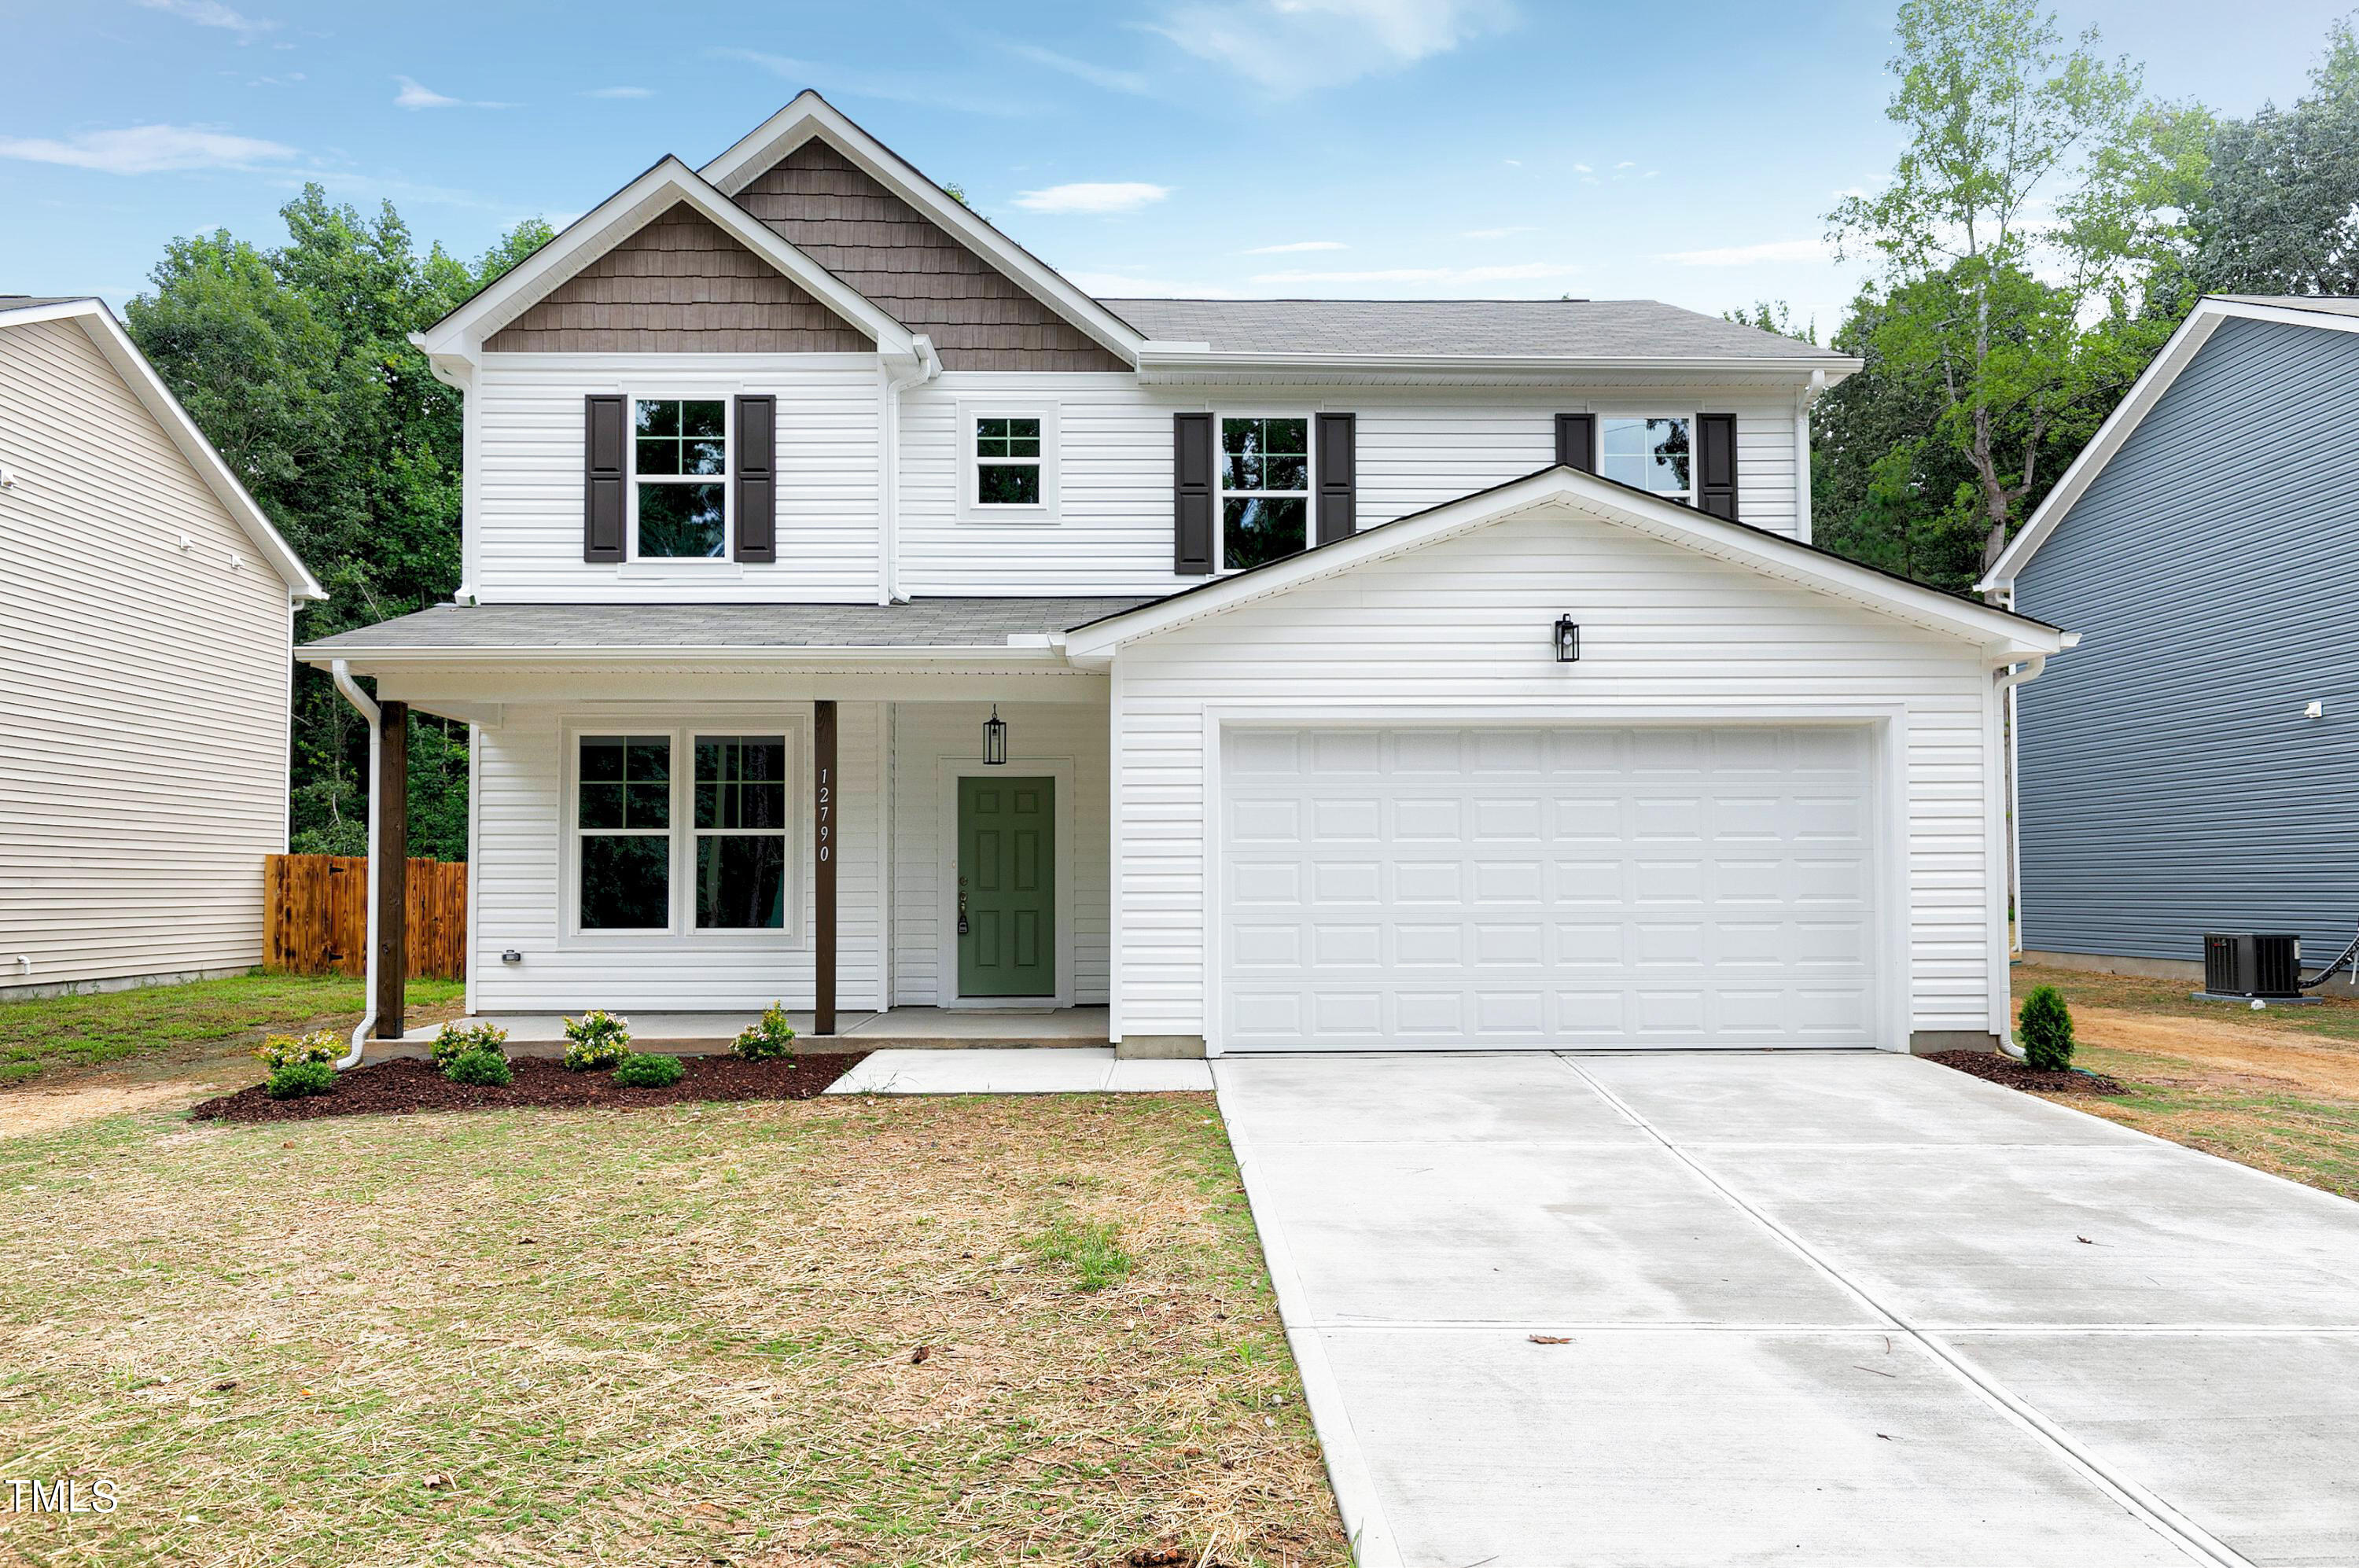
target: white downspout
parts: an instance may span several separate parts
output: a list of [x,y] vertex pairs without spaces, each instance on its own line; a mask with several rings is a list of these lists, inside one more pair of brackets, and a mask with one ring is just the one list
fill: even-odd
[[2031,656],[2026,663],[2001,670],[1996,681],[2006,734],[2006,757],[2008,857],[2003,913],[2011,908],[2014,917],[2008,944],[2010,955],[2022,953],[2023,914],[2021,879],[2018,726],[2016,690],[2042,673],[2048,655]]
[[929,336],[921,334],[914,337],[915,358],[907,370],[897,373],[888,368],[883,384],[881,443],[883,474],[880,488],[879,603],[888,604],[899,598],[897,534],[898,460],[900,394],[907,389],[933,381],[944,368]]
[[338,1073],[359,1064],[366,1042],[376,1021],[377,939],[379,929],[379,851],[381,815],[373,794],[379,769],[382,739],[379,706],[353,681],[346,659],[332,660],[330,672],[338,690],[368,724],[369,733],[366,913],[365,918],[365,990],[364,1017],[351,1036],[351,1050],[333,1064]]

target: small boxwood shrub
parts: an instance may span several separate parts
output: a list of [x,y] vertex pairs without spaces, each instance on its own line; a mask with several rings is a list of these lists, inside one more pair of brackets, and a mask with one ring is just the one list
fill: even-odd
[[336,1073],[327,1061],[290,1060],[273,1068],[265,1084],[266,1094],[274,1099],[288,1099],[328,1093],[334,1087]]
[[782,1004],[774,1002],[756,1023],[741,1031],[733,1043],[733,1051],[739,1058],[749,1061],[794,1060],[793,1042],[797,1037]]
[[348,1042],[332,1030],[321,1029],[297,1036],[282,1034],[269,1035],[254,1052],[272,1071],[298,1062],[332,1064],[345,1053]]
[[563,1063],[568,1071],[583,1072],[614,1068],[629,1052],[630,1035],[627,1019],[602,1009],[592,1009],[577,1019],[567,1019],[564,1028],[569,1042]]
[[2073,1028],[2068,1007],[2060,993],[2052,985],[2040,985],[2026,997],[2019,1015],[2019,1041],[2024,1050],[2027,1065],[2041,1071],[2064,1071],[2070,1068],[2074,1049]]
[[615,1082],[623,1086],[665,1088],[677,1083],[684,1075],[684,1066],[678,1057],[660,1054],[632,1053],[624,1056],[614,1068],[613,1075]]
[[486,1022],[465,1025],[453,1022],[443,1024],[432,1043],[433,1061],[445,1067],[457,1056],[479,1050],[487,1050],[504,1057],[507,1031],[502,1027]]
[[513,1073],[505,1056],[496,1048],[480,1047],[461,1053],[450,1060],[443,1069],[445,1077],[454,1083],[470,1085],[506,1087],[513,1083]]

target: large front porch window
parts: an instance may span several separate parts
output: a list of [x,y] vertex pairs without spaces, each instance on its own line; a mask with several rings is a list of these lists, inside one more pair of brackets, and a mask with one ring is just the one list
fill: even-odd
[[573,930],[592,935],[723,935],[788,931],[795,854],[790,751],[787,734],[713,733],[683,726],[663,732],[581,733],[574,738]]
[[580,742],[577,829],[580,838],[580,923],[583,930],[659,931],[670,927],[669,899],[671,845],[672,741],[669,735],[584,735]]
[[700,929],[782,929],[784,924],[788,821],[785,745],[782,736],[700,735],[695,738],[695,791],[696,923]]

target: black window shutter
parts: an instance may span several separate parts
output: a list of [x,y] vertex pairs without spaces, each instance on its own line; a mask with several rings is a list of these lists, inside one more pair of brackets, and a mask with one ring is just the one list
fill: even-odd
[[1174,475],[1175,488],[1175,573],[1184,575],[1206,575],[1213,572],[1213,417],[1208,413],[1180,413],[1175,415]]
[[1726,413],[1698,414],[1696,505],[1703,512],[1732,521],[1739,520],[1736,463],[1736,416]]
[[594,563],[621,562],[625,558],[626,461],[625,399],[618,395],[589,395],[585,399],[585,503],[583,560]]
[[735,398],[735,559],[742,562],[767,563],[776,561],[775,396],[741,396]]
[[1355,531],[1355,415],[1351,413],[1320,413],[1315,418],[1318,485],[1316,543],[1323,545],[1353,535]]
[[1593,474],[1596,472],[1594,415],[1590,413],[1558,413],[1556,417],[1556,463]]

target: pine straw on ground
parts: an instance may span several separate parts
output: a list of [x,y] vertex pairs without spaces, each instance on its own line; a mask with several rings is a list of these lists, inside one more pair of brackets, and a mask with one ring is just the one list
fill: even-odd
[[[0,1515],[0,1555],[65,1563],[1115,1563],[1154,1547],[1228,1564],[1344,1564],[1348,1560],[1224,1138],[1209,1094],[827,1101],[195,1127],[155,1112],[0,1144],[0,1312],[11,1349],[0,1369],[0,1475],[114,1479],[122,1505],[109,1516]],[[1093,1292],[1055,1235],[1091,1234]]]

